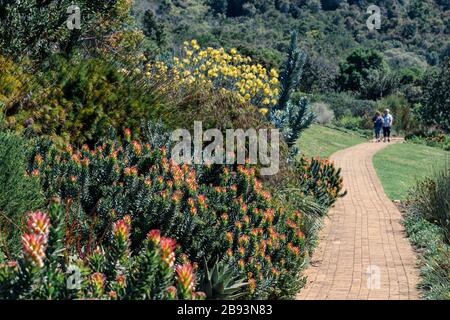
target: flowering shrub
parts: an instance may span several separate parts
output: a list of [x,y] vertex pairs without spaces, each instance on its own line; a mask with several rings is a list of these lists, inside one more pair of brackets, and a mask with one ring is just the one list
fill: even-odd
[[311,195],[318,203],[326,208],[331,207],[339,197],[343,197],[346,193],[342,193],[343,185],[343,179],[340,174],[341,169],[335,167],[333,163],[327,159],[314,158],[310,159],[303,157],[295,162],[294,167],[295,173],[291,182],[308,195]]
[[227,51],[222,48],[217,49],[210,47],[203,49],[199,46],[195,39],[190,42],[184,42],[182,57],[176,57],[168,64],[160,61],[153,64],[147,64],[147,77],[167,77],[169,73],[172,78],[180,83],[190,85],[197,82],[203,85],[212,85],[215,89],[220,89],[222,93],[234,93],[241,102],[249,102],[262,108],[261,112],[266,113],[269,107],[273,106],[278,102],[279,88],[279,75],[276,69],[268,70],[260,64],[252,64],[251,58],[240,55],[235,48]]
[[162,234],[175,238],[191,260],[201,264],[205,261],[210,265],[218,259],[224,260],[240,274],[245,276],[249,284],[247,296],[257,298],[293,296],[297,291],[302,282],[298,274],[304,258],[304,235],[302,231],[302,213],[281,208],[255,177],[255,169],[248,166],[202,166],[195,168],[185,165],[179,165],[169,160],[167,152],[168,145],[161,140],[157,143],[154,135],[143,143],[131,139],[130,132],[126,130],[124,142],[120,144],[112,140],[106,141],[92,150],[85,146],[79,151],[69,146],[61,153],[52,148],[47,152],[38,149],[28,169],[40,177],[48,197],[56,195],[72,204],[70,217],[74,232],[69,241],[89,253],[100,243],[112,223],[129,215],[132,221],[131,248],[133,252],[146,238],[148,229],[160,229]]
[[206,296],[200,292],[195,292],[196,279],[192,264],[185,258],[176,263],[176,243],[173,239],[162,237],[157,229],[150,231],[138,250],[131,251],[131,220],[128,215],[114,223],[108,239],[103,245],[97,247],[91,252],[80,255],[67,242],[67,225],[65,221],[63,207],[53,203],[49,213],[38,211],[28,214],[26,230],[22,237],[23,255],[16,261],[8,261],[0,264],[0,298],[5,299],[115,299],[202,299]]

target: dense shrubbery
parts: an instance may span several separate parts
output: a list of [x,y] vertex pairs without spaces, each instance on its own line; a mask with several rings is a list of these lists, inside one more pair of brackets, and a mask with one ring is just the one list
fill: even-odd
[[176,254],[176,243],[173,239],[162,237],[159,230],[150,230],[143,241],[133,251],[130,237],[133,231],[131,227],[132,223],[129,216],[114,222],[109,227],[102,244],[87,252],[77,252],[76,247],[69,244],[72,226],[67,219],[67,213],[63,206],[52,204],[49,213],[38,211],[28,214],[25,232],[22,237],[23,253],[17,261],[0,261],[0,299],[113,299],[205,299],[205,293],[195,292],[196,281],[192,264],[186,258]]
[[333,206],[337,199],[345,195],[343,191],[343,181],[340,175],[340,169],[335,167],[333,163],[326,159],[312,158],[314,159],[307,159],[302,157],[295,162],[292,177],[291,184],[315,199],[317,203],[326,208]]
[[442,132],[436,131],[432,131],[430,132],[414,132],[406,136],[405,139],[409,142],[424,144],[428,146],[441,148],[447,151],[450,151],[450,136]]
[[449,217],[450,209],[450,171],[446,169],[433,177],[419,183],[411,192],[406,204],[407,214],[405,220],[405,226],[411,241],[423,253],[421,275],[422,273],[422,280],[420,285],[427,299],[450,299],[450,281],[449,277],[450,267],[450,249],[449,245],[450,241]]
[[32,128],[37,134],[57,136],[68,142],[79,144],[87,142],[91,143],[108,132],[110,126],[119,127],[124,126],[139,127],[141,120],[149,117],[153,110],[158,105],[157,96],[159,88],[162,84],[154,82],[141,82],[137,76],[127,76],[121,73],[115,65],[96,59],[66,59],[60,56],[50,58],[39,75],[32,80],[32,93],[28,96],[9,103],[7,107],[7,120],[10,127],[21,130],[27,123],[27,119],[32,120],[33,124]]
[[28,170],[39,175],[48,197],[58,196],[65,202],[73,203],[69,219],[74,227],[73,245],[89,252],[102,242],[112,223],[129,214],[133,232],[130,236],[133,251],[145,238],[148,230],[159,229],[163,234],[175,238],[185,253],[202,267],[205,260],[210,267],[216,259],[224,260],[249,282],[247,296],[257,298],[277,298],[294,296],[303,282],[299,274],[305,255],[305,243],[302,214],[281,208],[271,197],[256,178],[254,169],[247,166],[237,166],[236,171],[231,167],[200,167],[196,169],[190,167],[177,165],[169,160],[165,143],[160,135],[149,135],[146,144],[131,140],[127,133],[123,144],[111,141],[98,145],[93,151],[86,147],[79,151],[69,148],[64,152],[58,152],[52,148],[47,152],[39,147]]

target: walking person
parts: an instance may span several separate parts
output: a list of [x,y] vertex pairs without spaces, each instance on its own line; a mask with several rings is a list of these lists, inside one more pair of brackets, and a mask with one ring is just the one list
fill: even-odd
[[390,111],[391,110],[387,109],[384,111],[383,120],[383,130],[384,142],[386,142],[386,138],[389,143],[390,141],[391,130],[393,122],[393,117],[390,113]]
[[381,142],[381,132],[383,124],[383,117],[381,116],[381,112],[377,111],[375,115],[372,120],[373,120],[374,125],[375,137],[376,142]]

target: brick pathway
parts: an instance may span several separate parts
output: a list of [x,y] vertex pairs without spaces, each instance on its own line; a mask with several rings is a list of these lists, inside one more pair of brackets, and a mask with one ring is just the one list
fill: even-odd
[[372,156],[387,145],[383,143],[364,143],[335,153],[331,158],[342,171],[345,187],[348,192],[347,196],[339,200],[326,218],[320,236],[319,244],[312,258],[310,267],[306,271],[307,283],[296,299],[334,300],[349,299],[420,299],[416,285],[418,281],[418,271],[416,267],[416,257],[401,225],[401,214],[394,204],[385,195],[372,164]]

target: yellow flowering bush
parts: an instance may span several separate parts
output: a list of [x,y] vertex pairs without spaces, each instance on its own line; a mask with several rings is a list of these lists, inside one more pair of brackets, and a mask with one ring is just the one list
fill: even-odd
[[169,72],[172,79],[181,83],[190,85],[196,83],[203,85],[210,85],[219,90],[224,94],[231,93],[237,96],[240,102],[247,102],[259,107],[262,114],[266,114],[270,108],[277,103],[280,90],[279,76],[278,71],[274,69],[268,70],[260,64],[252,64],[252,58],[240,55],[236,49],[232,49],[228,51],[222,48],[217,49],[210,47],[203,50],[195,39],[190,42],[185,42],[182,53],[179,57],[174,57],[169,65],[161,61],[151,64],[147,64],[146,77],[168,77]]
[[0,55],[0,101],[6,104],[15,97],[25,90],[24,88],[27,82],[27,75],[16,65],[9,59]]

